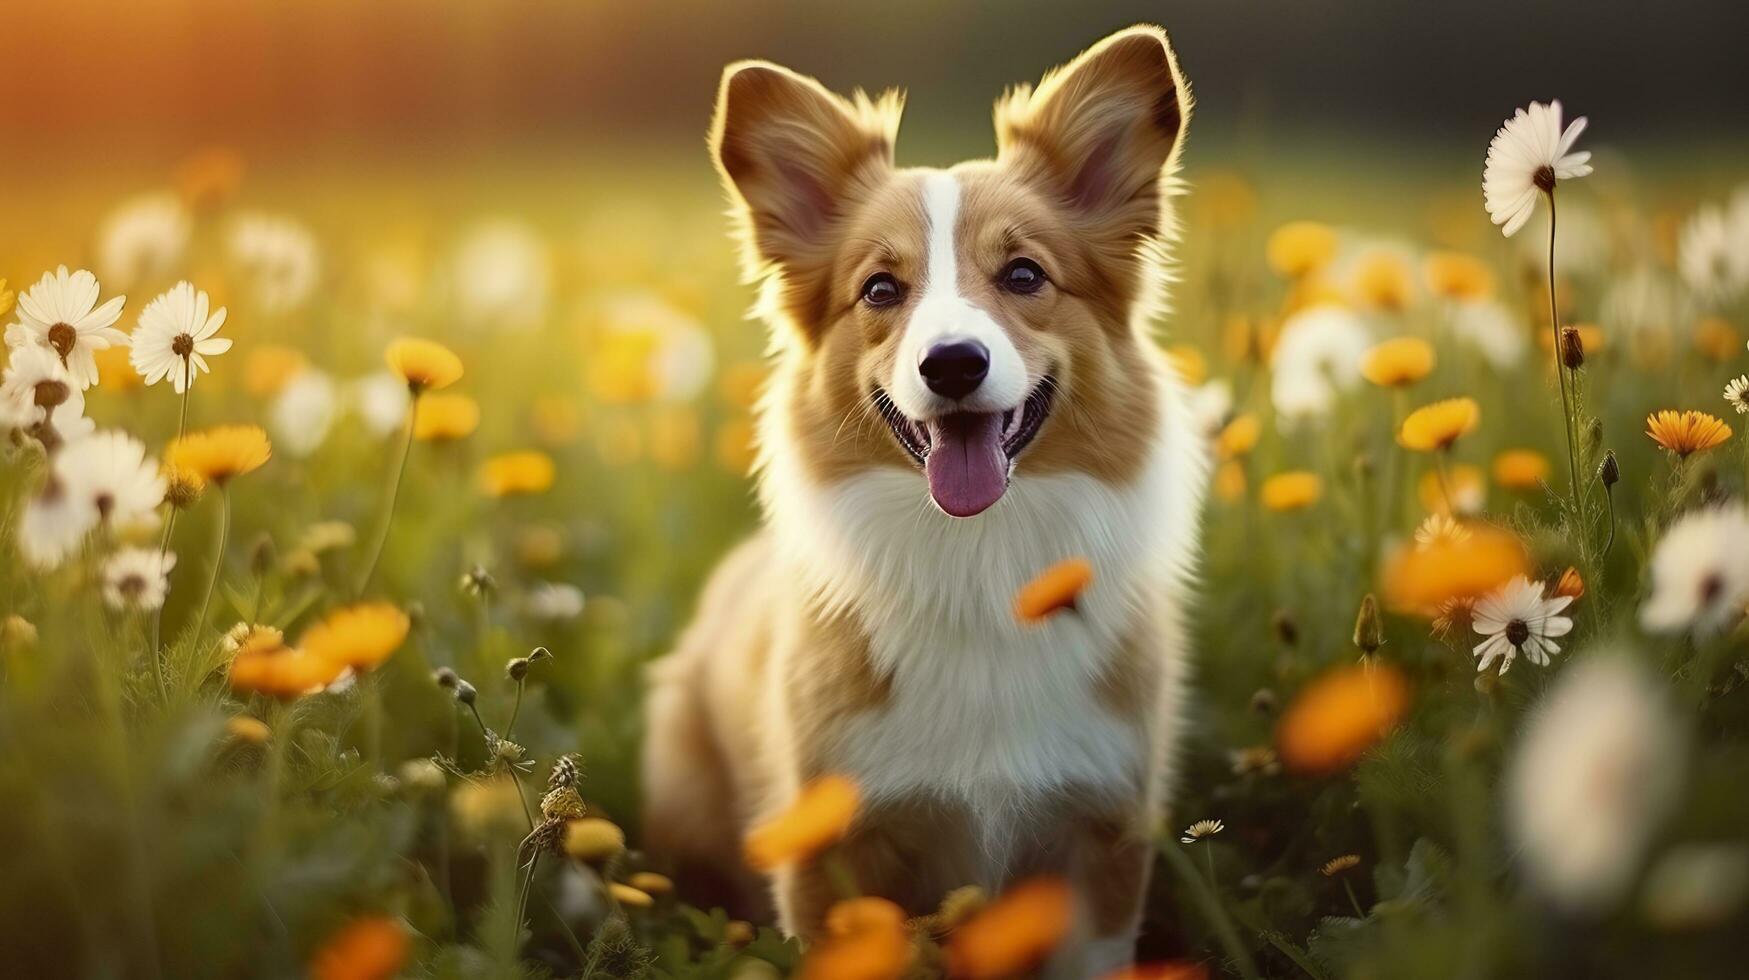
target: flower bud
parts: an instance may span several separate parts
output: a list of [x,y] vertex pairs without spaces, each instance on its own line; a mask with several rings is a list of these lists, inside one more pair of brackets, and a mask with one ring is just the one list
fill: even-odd
[[1298,639],[1298,626],[1291,613],[1285,609],[1278,609],[1272,616],[1272,628],[1279,642],[1286,646],[1294,646]]
[[1585,355],[1583,339],[1577,327],[1569,325],[1561,327],[1560,334],[1560,352],[1562,363],[1570,370],[1578,370],[1583,366]]
[[432,675],[433,681],[441,688],[447,690],[455,690],[460,680],[459,677],[453,669],[446,666],[435,669]]
[[1253,712],[1262,715],[1273,715],[1279,706],[1278,696],[1270,688],[1259,688],[1252,696],[1250,700],[1250,707]]
[[1618,462],[1613,450],[1606,452],[1604,457],[1598,468],[1598,479],[1606,488],[1610,488],[1620,480],[1620,471]]
[[528,674],[530,661],[526,658],[519,657],[511,660],[507,663],[506,673],[510,680],[520,682],[524,680]]
[[1354,629],[1353,640],[1356,647],[1365,655],[1372,655],[1384,642],[1383,628],[1377,601],[1373,594],[1369,593],[1364,596],[1359,609]]
[[467,706],[471,706],[476,702],[477,692],[474,686],[466,680],[457,680],[454,690],[454,697],[460,703]]

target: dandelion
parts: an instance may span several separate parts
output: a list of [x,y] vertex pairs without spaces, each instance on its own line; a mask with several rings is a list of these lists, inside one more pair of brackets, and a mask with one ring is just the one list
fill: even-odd
[[1550,466],[1546,456],[1532,449],[1508,449],[1497,454],[1493,461],[1492,470],[1494,482],[1503,488],[1510,490],[1532,490],[1547,483],[1550,473]]
[[1404,419],[1398,435],[1398,444],[1415,451],[1447,451],[1459,438],[1475,429],[1479,422],[1479,406],[1472,398],[1453,398],[1429,404],[1413,411]]
[[1494,274],[1485,262],[1473,256],[1455,252],[1433,252],[1423,262],[1423,274],[1430,292],[1446,299],[1467,303],[1491,299],[1495,290]]
[[197,375],[211,372],[206,358],[224,353],[232,347],[232,340],[215,336],[226,320],[227,311],[223,306],[212,312],[207,294],[196,290],[190,282],[182,281],[150,302],[140,316],[139,326],[132,338],[131,364],[149,387],[168,377],[176,394],[185,394]]
[[1261,502],[1268,510],[1279,512],[1289,512],[1303,510],[1315,504],[1322,496],[1323,482],[1321,477],[1311,471],[1290,471],[1271,476],[1262,483],[1259,493]]
[[408,394],[406,383],[386,369],[362,378],[355,379],[349,383],[346,401],[355,407],[369,432],[380,439],[405,427],[411,401]]
[[748,863],[758,869],[768,871],[780,866],[807,860],[825,848],[835,843],[847,833],[860,806],[861,794],[856,784],[845,776],[827,775],[815,779],[803,786],[786,808],[751,829],[744,840],[744,852]]
[[390,603],[373,602],[358,604],[335,611],[305,632],[298,642],[305,651],[334,661],[360,672],[373,670],[389,658],[404,642],[410,627],[410,620],[405,612]]
[[1403,675],[1390,665],[1373,662],[1365,666],[1335,668],[1307,685],[1284,711],[1277,726],[1276,739],[1278,755],[1291,771],[1312,774],[1328,774],[1349,766],[1394,728],[1409,704],[1409,687]]
[[1528,108],[1520,109],[1498,130],[1489,147],[1483,181],[1486,208],[1494,224],[1503,226],[1504,235],[1511,238],[1534,214],[1539,196],[1548,196],[1552,210],[1556,182],[1590,175],[1589,151],[1573,151],[1574,145],[1586,127],[1587,119],[1581,116],[1562,129],[1562,107],[1558,100],[1548,104],[1532,102]]
[[1170,365],[1180,379],[1189,387],[1201,386],[1208,378],[1208,361],[1195,346],[1188,344],[1177,344],[1166,349],[1165,354]]
[[1289,279],[1302,279],[1326,266],[1335,255],[1337,242],[1335,233],[1327,225],[1309,221],[1296,221],[1280,226],[1270,235],[1266,243],[1266,258],[1270,267],[1280,275]]
[[96,264],[104,279],[124,290],[143,283],[160,282],[173,272],[182,259],[191,237],[193,222],[187,210],[175,194],[153,193],[126,200],[107,216],[97,229]]
[[1573,597],[1560,595],[1545,598],[1543,585],[1520,575],[1497,591],[1481,599],[1474,607],[1472,625],[1474,632],[1486,638],[1474,647],[1473,654],[1479,658],[1478,673],[1488,670],[1496,660],[1501,660],[1500,675],[1506,673],[1521,652],[1537,666],[1547,666],[1550,655],[1560,652],[1554,640],[1570,632],[1573,625],[1572,619],[1558,614],[1573,602]]
[[1045,959],[1067,936],[1074,919],[1074,895],[1067,882],[1057,878],[1044,877],[1026,880],[1011,887],[955,931],[948,943],[949,972],[956,977],[993,978],[1023,974]]
[[1271,398],[1277,412],[1290,420],[1327,416],[1340,393],[1352,388],[1361,381],[1360,363],[1372,341],[1363,323],[1352,313],[1335,306],[1318,306],[1294,314],[1285,322],[1272,354]]
[[1183,833],[1180,838],[1181,844],[1193,844],[1205,838],[1221,832],[1224,828],[1223,822],[1219,820],[1203,819],[1192,823]]
[[424,392],[446,388],[461,378],[464,369],[461,360],[453,351],[435,342],[418,338],[401,337],[390,344],[385,353],[385,358],[391,371],[404,382],[415,397]]
[[1714,448],[1730,438],[1733,432],[1725,422],[1707,413],[1691,410],[1682,411],[1662,410],[1647,416],[1647,435],[1661,447],[1680,458],[1685,459],[1694,453]]
[[1602,913],[1615,904],[1631,885],[1647,844],[1679,802],[1686,739],[1659,681],[1625,658],[1605,652],[1582,658],[1561,674],[1553,690],[1532,710],[1506,778],[1507,828],[1516,845],[1515,853],[1531,885],[1573,914]]
[[1090,562],[1083,558],[1071,558],[1050,566],[1022,587],[1015,597],[1015,616],[1021,623],[1038,624],[1064,610],[1075,610],[1080,597],[1093,581],[1093,570]]
[[1399,549],[1386,559],[1380,577],[1381,590],[1389,607],[1404,611],[1431,610],[1450,600],[1472,600],[1488,594],[1515,577],[1528,573],[1528,560],[1521,542],[1512,534],[1483,524],[1466,527],[1467,534],[1442,536]]
[[310,969],[311,980],[388,980],[399,975],[408,958],[410,940],[405,927],[398,920],[383,916],[355,920],[327,939],[311,958]]
[[490,219],[468,230],[457,246],[451,263],[459,317],[468,324],[496,328],[504,327],[525,329],[537,325],[546,313],[552,287],[552,264],[547,245],[535,231],[520,222],[507,219]]
[[555,467],[551,457],[539,451],[526,450],[500,454],[489,458],[482,464],[479,476],[481,489],[488,496],[496,498],[544,493],[552,487],[555,479]]
[[1383,342],[1368,349],[1359,363],[1360,374],[1367,380],[1380,387],[1406,387],[1428,376],[1435,365],[1435,353],[1431,344],[1417,337],[1401,337]]
[[1671,524],[1656,544],[1649,563],[1651,590],[1640,610],[1640,625],[1651,633],[1670,633],[1689,630],[1701,636],[1710,636],[1731,627],[1742,618],[1749,595],[1749,516],[1741,507],[1718,507],[1692,511]]
[[117,345],[127,346],[129,337],[115,326],[126,300],[120,295],[98,306],[100,285],[94,275],[84,269],[70,274],[64,264],[52,273],[46,273],[34,286],[17,296],[18,322],[7,327],[4,340],[9,348],[36,346],[51,350],[67,370],[69,380],[82,391],[99,381],[94,352]]
[[168,590],[167,575],[176,563],[176,555],[130,546],[117,551],[105,561],[102,572],[102,590],[105,601],[113,610],[147,611],[157,609],[164,603]]
[[603,861],[624,851],[625,839],[623,831],[616,825],[602,818],[586,817],[570,821],[566,828],[563,843],[564,852],[572,859],[590,863]]
[[480,411],[477,401],[466,395],[441,393],[427,396],[420,405],[414,434],[415,440],[438,442],[456,441],[471,435],[479,425]]

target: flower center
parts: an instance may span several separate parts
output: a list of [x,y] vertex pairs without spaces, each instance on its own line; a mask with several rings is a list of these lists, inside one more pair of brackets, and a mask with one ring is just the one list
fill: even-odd
[[171,350],[176,356],[186,359],[191,355],[194,349],[194,340],[189,334],[184,333],[176,336],[171,343]]
[[1530,638],[1530,630],[1527,623],[1520,619],[1514,619],[1507,624],[1505,631],[1506,638],[1515,647],[1521,647]]
[[131,601],[137,600],[145,590],[147,584],[144,577],[139,575],[130,575],[117,582],[117,591],[125,598]]
[[105,492],[96,496],[94,503],[101,519],[107,521],[114,509],[115,501],[113,494]]
[[1532,178],[1534,184],[1545,193],[1552,193],[1556,183],[1556,175],[1553,168],[1548,165],[1543,165],[1536,170]]
[[57,353],[64,362],[73,350],[79,337],[76,329],[67,323],[58,323],[50,327],[48,334],[49,344]]
[[36,406],[49,410],[56,408],[66,401],[70,393],[69,387],[63,382],[56,380],[46,380],[36,384],[34,390],[34,402]]

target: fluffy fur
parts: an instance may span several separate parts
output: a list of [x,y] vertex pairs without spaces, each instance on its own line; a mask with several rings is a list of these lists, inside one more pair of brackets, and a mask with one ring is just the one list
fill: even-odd
[[[1084,977],[1129,960],[1155,832],[1166,800],[1188,664],[1181,631],[1207,465],[1182,392],[1149,333],[1172,229],[1173,176],[1191,101],[1163,31],[1141,26],[1113,35],[1030,89],[1013,91],[997,105],[998,158],[940,170],[899,170],[891,164],[901,99],[834,96],[812,80],[763,62],[738,63],[726,70],[711,138],[774,336],[777,366],[760,411],[762,531],[723,562],[676,651],[652,667],[645,769],[648,845],[676,860],[691,898],[757,915],[769,893],[784,928],[807,939],[819,935],[832,894],[815,866],[788,867],[766,889],[739,861],[746,825],[786,805],[804,781],[832,771],[852,776],[864,791],[864,808],[840,852],[864,888],[923,914],[949,889],[974,882],[994,891],[1023,875],[1057,873],[1082,886],[1077,938],[1060,951],[1049,972]],[[933,504],[923,476],[870,395],[885,391],[901,415],[920,424],[953,411],[1018,411],[1023,399],[1048,388],[1055,400],[1036,438],[1010,455],[1008,490],[977,517],[951,519]],[[946,336],[974,336],[992,349],[992,372],[978,392],[950,405],[915,379],[918,350]],[[1073,613],[1034,627],[1016,622],[1012,598],[1027,578],[1070,555],[1089,558],[1097,577]],[[1001,286],[1001,270],[1018,255],[1038,262],[1049,284],[1024,296]],[[861,299],[871,274],[889,275],[904,286],[903,302],[877,307]]]

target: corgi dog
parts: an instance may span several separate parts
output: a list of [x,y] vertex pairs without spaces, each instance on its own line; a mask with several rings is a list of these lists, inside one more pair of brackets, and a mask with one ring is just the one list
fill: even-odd
[[[807,940],[820,936],[835,893],[822,868],[803,861],[761,881],[741,861],[745,829],[787,806],[810,779],[846,775],[861,789],[858,817],[834,853],[861,889],[923,915],[956,887],[977,884],[993,894],[1020,878],[1049,874],[1068,880],[1077,893],[1077,927],[1046,969],[1051,976],[1091,976],[1131,961],[1157,831],[1170,788],[1188,666],[1183,631],[1207,471],[1205,440],[1188,414],[1184,388],[1152,337],[1174,225],[1175,172],[1192,100],[1164,31],[1141,25],[1115,34],[996,105],[997,156],[942,169],[895,166],[900,95],[839,97],[809,78],[765,61],[734,63],[723,74],[711,138],[777,360],[760,407],[758,487],[765,521],[715,572],[677,649],[651,666],[644,765],[647,847],[674,860],[692,900],[746,913],[768,894],[783,930]],[[1072,610],[1034,625],[1016,619],[1015,593],[1050,564],[1085,557],[1095,576]]]

